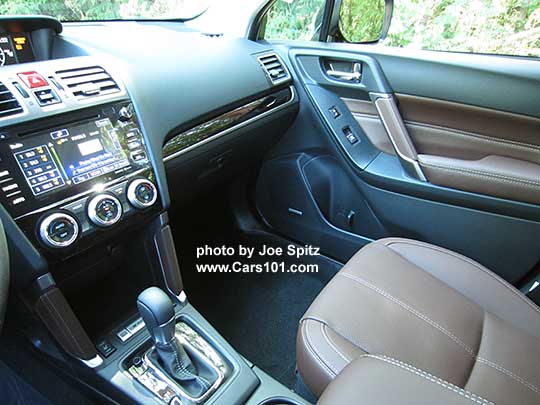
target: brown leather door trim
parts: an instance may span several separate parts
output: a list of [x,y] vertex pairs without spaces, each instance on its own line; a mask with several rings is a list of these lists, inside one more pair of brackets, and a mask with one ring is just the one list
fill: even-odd
[[[431,183],[447,187],[536,204],[540,203],[539,184],[535,179],[540,171],[540,119],[532,117],[428,98],[398,94],[399,106],[412,142],[419,156],[420,165]],[[382,125],[374,105],[370,101],[351,99],[343,99],[357,121],[373,144],[382,151],[393,153],[388,147],[389,143],[388,137],[382,129]]]
[[401,94],[396,94],[399,104],[399,108],[405,120],[416,122],[425,123],[442,127],[457,129],[465,132],[476,133],[502,139],[533,145],[540,145],[540,119],[533,117],[452,102],[416,96]]
[[[528,116],[494,110],[447,101],[403,94],[396,94],[400,111],[404,120],[409,123],[419,123],[462,131],[467,133],[483,135],[488,137],[517,143],[528,146],[540,146],[540,119]],[[342,98],[353,114],[377,116],[377,111],[370,101]]]

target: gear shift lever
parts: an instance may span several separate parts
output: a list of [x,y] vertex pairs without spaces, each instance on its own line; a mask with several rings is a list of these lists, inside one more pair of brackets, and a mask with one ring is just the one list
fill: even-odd
[[140,314],[156,345],[165,345],[170,343],[174,339],[175,329],[175,316],[173,303],[166,294],[160,289],[156,287],[150,287],[142,292],[137,299],[137,306]]
[[160,367],[183,387],[196,396],[204,394],[212,384],[204,377],[200,375],[196,367],[182,345],[175,337],[175,330],[176,320],[173,303],[164,291],[156,287],[150,287],[142,292],[137,299],[137,305],[139,312],[149,331],[155,344],[156,360]]

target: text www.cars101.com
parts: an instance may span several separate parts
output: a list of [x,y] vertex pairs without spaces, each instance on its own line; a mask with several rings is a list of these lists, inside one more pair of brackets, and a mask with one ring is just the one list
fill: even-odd
[[285,262],[269,262],[254,264],[246,264],[239,262],[235,262],[231,264],[197,264],[196,266],[197,272],[202,273],[317,273],[319,269],[317,264],[291,264],[287,266]]

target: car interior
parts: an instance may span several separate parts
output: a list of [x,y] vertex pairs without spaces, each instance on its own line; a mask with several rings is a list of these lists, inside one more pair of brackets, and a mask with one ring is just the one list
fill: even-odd
[[[540,90],[539,58],[408,50],[335,40],[340,1],[327,1],[317,17],[316,39],[308,40],[268,40],[264,33],[273,1],[265,1],[254,11],[243,39],[204,31],[173,20],[64,22],[46,15],[0,15],[0,276],[0,391],[7,404],[239,404],[262,405],[352,404],[540,404]],[[388,30],[392,13],[385,1],[387,14],[381,31]]]

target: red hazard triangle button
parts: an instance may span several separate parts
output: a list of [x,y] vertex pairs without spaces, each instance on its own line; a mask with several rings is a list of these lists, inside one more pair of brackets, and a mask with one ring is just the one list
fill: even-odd
[[34,71],[28,71],[30,72],[26,72],[18,73],[19,78],[24,82],[27,87],[31,89],[36,88],[47,86],[48,84],[47,82],[41,75]]

